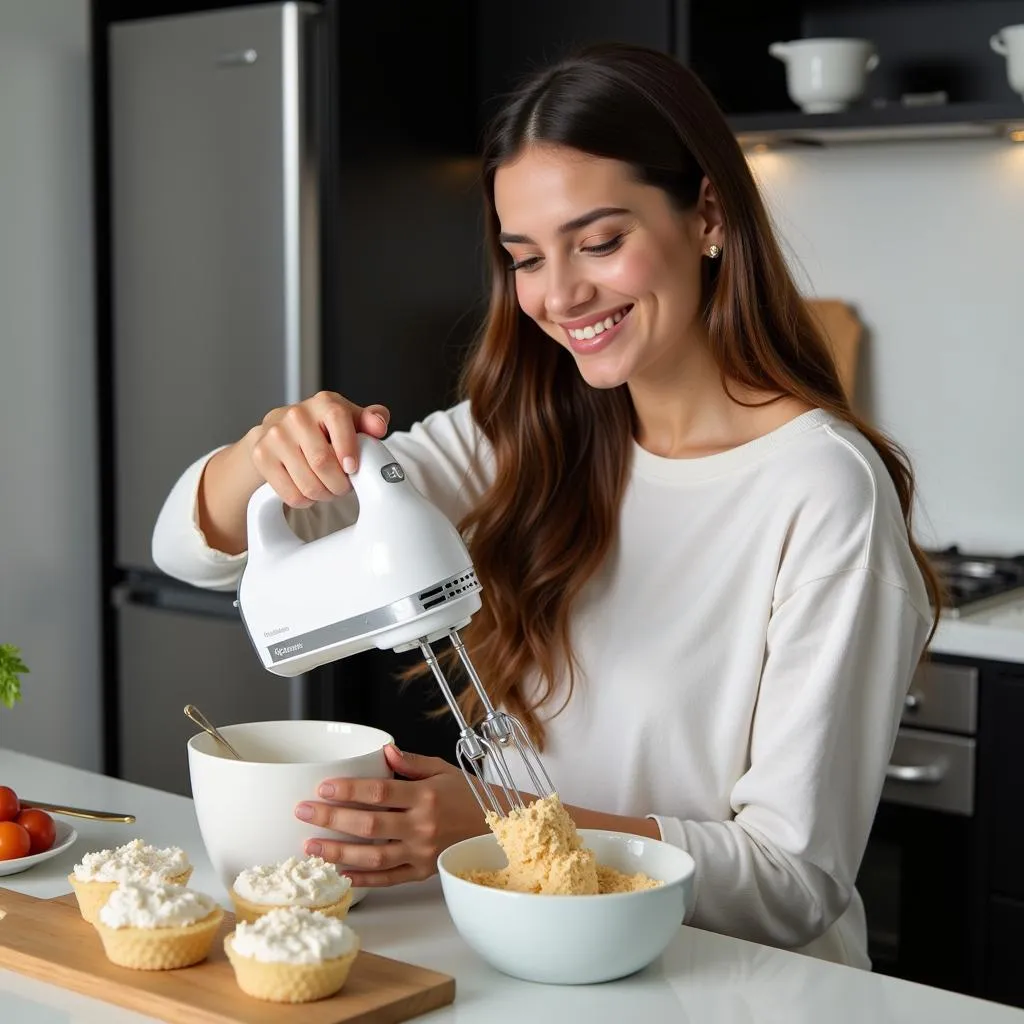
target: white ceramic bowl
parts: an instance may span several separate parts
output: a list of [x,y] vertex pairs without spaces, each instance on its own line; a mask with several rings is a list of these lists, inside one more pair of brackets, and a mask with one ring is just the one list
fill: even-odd
[[[318,800],[319,783],[333,777],[392,777],[382,749],[394,739],[383,731],[356,724],[308,720],[282,720],[219,726],[219,730],[245,760],[235,760],[205,731],[191,737],[187,746],[191,786],[198,823],[206,851],[227,890],[242,869],[252,866],[278,862],[290,856],[303,856],[304,841],[311,838],[342,838],[351,842],[363,841],[305,823],[294,816],[295,805],[303,800]],[[353,902],[360,900],[367,890],[353,889]]]
[[474,869],[495,870],[508,863],[493,834],[467,839],[444,850],[437,860],[444,897],[456,929],[469,946],[496,969],[523,980],[562,985],[598,983],[627,976],[646,967],[658,957],[678,933],[691,898],[695,866],[692,857],[682,849],[660,841],[622,833],[588,829],[578,829],[585,846],[593,850],[599,863],[629,873],[642,872],[664,883],[658,888],[627,893],[586,896],[564,896],[524,894],[481,886],[457,877],[458,873]]

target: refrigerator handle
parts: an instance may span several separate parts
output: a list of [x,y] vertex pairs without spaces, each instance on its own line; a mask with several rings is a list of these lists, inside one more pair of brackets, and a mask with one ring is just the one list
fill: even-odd
[[240,620],[234,594],[186,587],[177,583],[129,578],[115,585],[111,592],[111,602],[116,607],[137,606],[209,617],[211,616],[233,620]]

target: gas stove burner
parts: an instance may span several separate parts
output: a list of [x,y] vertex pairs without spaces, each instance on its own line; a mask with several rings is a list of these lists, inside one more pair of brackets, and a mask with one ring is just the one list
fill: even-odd
[[1010,557],[998,555],[984,555],[973,553],[961,553],[957,545],[942,550],[926,552],[929,561],[944,583],[946,592],[943,603],[943,612],[954,617],[987,605],[1024,586],[1024,555]]
[[955,574],[976,578],[990,579],[1001,574],[997,565],[993,562],[971,561],[964,561],[955,566]]

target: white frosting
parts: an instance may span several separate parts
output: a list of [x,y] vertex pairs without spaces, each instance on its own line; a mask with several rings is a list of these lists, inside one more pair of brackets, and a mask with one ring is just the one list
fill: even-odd
[[233,948],[238,955],[264,962],[276,962],[294,964],[313,964],[343,956],[355,948],[357,940],[355,932],[341,920],[303,907],[282,907],[261,916],[254,922],[238,922],[232,942]]
[[218,905],[211,897],[183,886],[152,879],[122,883],[111,894],[99,911],[99,920],[106,926],[117,929],[128,927],[154,929],[186,926],[207,918]]
[[106,849],[86,854],[81,863],[74,866],[74,875],[77,880],[88,882],[127,882],[155,876],[164,879],[182,874],[190,868],[188,855],[179,847],[158,848],[145,844],[142,840],[136,839],[114,849]]
[[352,885],[349,878],[339,875],[335,866],[319,857],[292,857],[275,865],[248,867],[238,875],[233,885],[236,895],[255,904],[286,906],[322,907],[338,902]]

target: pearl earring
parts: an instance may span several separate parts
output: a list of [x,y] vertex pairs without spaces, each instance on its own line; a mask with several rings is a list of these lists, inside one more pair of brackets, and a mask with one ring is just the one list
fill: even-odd
[[715,259],[719,257],[722,251],[720,247],[716,244],[712,244],[709,248],[707,254],[711,259]]

